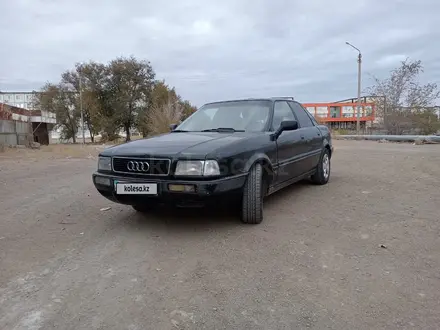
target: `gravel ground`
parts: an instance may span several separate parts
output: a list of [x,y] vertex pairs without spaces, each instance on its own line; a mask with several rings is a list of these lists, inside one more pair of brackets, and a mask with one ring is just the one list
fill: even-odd
[[0,163],[0,330],[29,329],[128,329],[338,329],[438,329],[440,322],[440,215],[440,146],[399,144],[353,141],[335,141],[336,150],[332,165],[332,176],[328,185],[322,187],[299,183],[270,197],[265,204],[265,222],[256,226],[242,225],[236,217],[226,211],[213,210],[176,212],[162,211],[146,216],[137,215],[130,207],[110,203],[96,192],[91,181],[91,174],[95,167],[94,154],[87,152],[78,158],[52,157],[2,157]]

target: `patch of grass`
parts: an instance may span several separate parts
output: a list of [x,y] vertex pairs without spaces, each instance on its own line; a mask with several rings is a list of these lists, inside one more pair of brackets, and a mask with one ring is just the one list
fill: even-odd
[[353,132],[349,130],[345,129],[334,129],[333,131],[332,129],[332,134],[337,136],[338,135],[348,135],[353,134]]

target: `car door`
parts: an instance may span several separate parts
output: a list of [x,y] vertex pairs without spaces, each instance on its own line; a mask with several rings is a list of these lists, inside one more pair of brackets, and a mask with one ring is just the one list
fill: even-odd
[[[297,129],[292,131],[283,131],[276,141],[277,145],[277,171],[276,184],[280,183],[300,175],[303,164],[301,164],[301,160],[306,151],[304,142],[301,138],[301,133]],[[274,108],[271,130],[274,131],[279,128],[282,121],[289,120],[296,120],[296,119],[291,108],[286,101],[275,101]]]
[[318,164],[322,149],[322,135],[320,130],[314,123],[302,105],[298,103],[293,101],[289,101],[289,105],[290,105],[298,122],[299,126],[298,132],[299,131],[302,139],[304,140],[305,146],[304,156],[305,158],[302,163],[304,167],[301,170],[303,174],[315,168]]

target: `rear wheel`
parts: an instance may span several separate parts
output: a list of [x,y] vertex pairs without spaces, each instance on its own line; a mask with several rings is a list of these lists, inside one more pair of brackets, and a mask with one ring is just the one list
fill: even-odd
[[316,171],[311,177],[311,179],[314,184],[323,185],[328,183],[330,176],[331,165],[330,164],[330,155],[329,151],[326,147],[322,152],[321,157],[319,163],[317,166]]
[[252,224],[258,224],[262,222],[263,218],[263,208],[264,190],[263,173],[263,169],[261,164],[255,164],[250,171],[244,187],[243,194],[242,202],[241,219],[243,223]]

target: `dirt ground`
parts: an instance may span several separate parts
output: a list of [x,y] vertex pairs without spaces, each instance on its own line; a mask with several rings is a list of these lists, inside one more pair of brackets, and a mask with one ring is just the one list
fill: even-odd
[[215,210],[171,212],[165,210],[146,216],[137,215],[130,207],[110,203],[95,191],[91,180],[100,146],[77,147],[34,151],[13,150],[0,155],[0,330],[30,329],[118,329],[137,330],[188,329],[438,329],[440,322],[440,211],[440,145],[415,145],[353,141],[335,141],[336,150],[332,163],[332,176],[328,185],[320,187],[301,182],[272,196],[265,202],[265,220],[260,226],[243,225],[231,212]]

